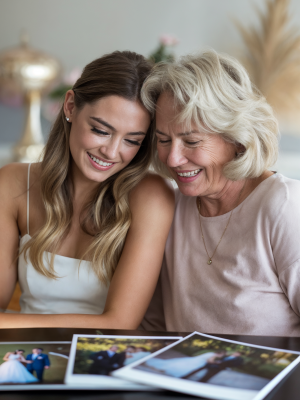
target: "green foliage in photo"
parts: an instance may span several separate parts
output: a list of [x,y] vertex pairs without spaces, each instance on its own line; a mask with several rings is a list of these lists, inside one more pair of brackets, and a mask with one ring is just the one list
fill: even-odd
[[90,357],[94,353],[101,351],[108,351],[112,345],[118,346],[118,353],[125,352],[128,346],[142,347],[145,352],[150,352],[152,353],[174,342],[174,340],[143,339],[133,339],[122,338],[118,339],[114,338],[78,338],[76,350],[76,355],[74,369],[73,374],[87,374],[90,367],[93,362]]

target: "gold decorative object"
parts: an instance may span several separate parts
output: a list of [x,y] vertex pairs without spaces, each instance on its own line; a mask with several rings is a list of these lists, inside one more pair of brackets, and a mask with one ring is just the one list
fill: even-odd
[[260,22],[257,27],[253,27],[245,28],[241,23],[237,22],[236,23],[246,46],[246,50],[243,62],[248,71],[253,82],[264,95],[273,107],[280,121],[282,126],[292,133],[300,134],[300,35],[298,29],[290,25],[291,21],[291,16],[289,12],[290,0],[265,0],[266,11],[264,12],[257,10],[258,17]]
[[57,77],[61,69],[58,61],[42,52],[35,50],[28,46],[28,40],[26,36],[22,34],[20,46],[5,51],[0,54],[0,88],[5,91],[11,91],[19,94],[25,97],[26,107],[27,109],[25,127],[21,138],[14,148],[14,155],[15,161],[24,162],[32,162],[37,161],[44,146],[44,142],[41,129],[40,110],[41,96],[49,87]]

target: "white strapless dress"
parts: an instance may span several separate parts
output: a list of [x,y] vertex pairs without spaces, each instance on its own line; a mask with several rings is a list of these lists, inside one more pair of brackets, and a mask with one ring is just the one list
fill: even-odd
[[[105,305],[108,289],[98,278],[88,261],[82,261],[79,266],[79,260],[58,255],[55,255],[54,264],[55,273],[60,277],[57,279],[51,279],[43,275],[35,270],[30,262],[26,263],[23,254],[19,257],[18,268],[18,278],[22,294],[20,299],[21,313],[42,314],[102,314]],[[25,234],[20,241],[20,249],[31,238],[29,234]],[[49,254],[45,252],[44,257],[46,267]]]
[[20,355],[16,354],[10,354],[7,361],[6,361],[0,365],[0,383],[31,383],[38,382],[38,379],[33,376],[21,363],[18,359]]
[[208,359],[216,354],[213,352],[208,352],[198,356],[190,357],[184,357],[168,359],[161,359],[155,357],[147,360],[145,364],[158,370],[165,373],[167,375],[179,378],[180,377],[187,375],[200,368],[205,368]]

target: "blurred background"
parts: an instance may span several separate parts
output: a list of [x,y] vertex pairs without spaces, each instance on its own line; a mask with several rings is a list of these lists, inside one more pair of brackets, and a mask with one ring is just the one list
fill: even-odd
[[279,159],[275,169],[292,178],[300,179],[300,0],[101,0],[0,0],[0,166],[14,159],[24,161],[36,156],[47,137],[65,90],[73,84],[86,64],[104,54],[117,50],[133,50],[157,61],[211,48],[233,55],[243,62],[255,83],[273,106],[280,122],[281,139]]

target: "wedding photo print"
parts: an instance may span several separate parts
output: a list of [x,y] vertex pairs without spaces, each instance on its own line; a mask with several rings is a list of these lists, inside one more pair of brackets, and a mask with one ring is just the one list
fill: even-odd
[[82,336],[74,334],[72,343],[65,381],[68,384],[82,384],[109,385],[117,386],[118,384],[123,387],[140,388],[140,385],[135,385],[130,382],[125,382],[110,376],[112,372],[123,367],[138,361],[167,346],[181,339],[181,337],[174,337],[122,336],[88,335]]
[[10,385],[19,386],[19,390],[25,385],[46,385],[63,384],[71,343],[69,342],[30,342],[17,343],[0,343],[0,390],[7,390]]
[[133,337],[129,338],[105,338],[101,337],[79,337],[77,341],[76,354],[73,373],[76,374],[109,375],[114,370],[121,368],[145,357],[165,347],[174,342],[174,339],[172,340],[166,338],[162,339],[155,338],[139,338],[137,339]]
[[288,352],[282,350],[260,347],[237,342],[224,340],[207,335],[195,333],[142,362],[138,362],[131,366],[115,372],[114,376],[125,379],[130,379],[140,383],[157,385],[163,388],[178,390],[186,393],[202,395],[214,395],[216,399],[222,387],[222,394],[221,398],[238,398],[243,393],[243,399],[251,399],[257,393],[268,385],[272,380],[280,375],[286,375],[293,366],[299,362],[299,354]]

